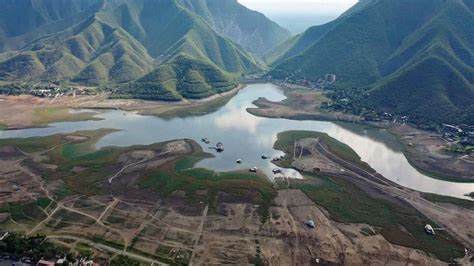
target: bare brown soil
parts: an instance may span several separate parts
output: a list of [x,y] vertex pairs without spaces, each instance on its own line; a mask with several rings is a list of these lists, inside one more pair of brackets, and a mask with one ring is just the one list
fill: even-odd
[[[389,263],[396,264],[436,265],[442,263],[420,251],[391,244],[379,235],[367,235],[362,232],[371,226],[360,224],[340,224],[332,221],[327,213],[315,204],[300,190],[279,190],[270,209],[269,221],[262,223],[257,206],[246,199],[220,193],[216,203],[217,209],[210,210],[209,205],[186,200],[184,191],[178,191],[165,198],[155,193],[130,186],[130,180],[145,169],[167,161],[170,157],[191,152],[193,148],[185,141],[181,140],[167,143],[159,150],[141,148],[125,152],[117,161],[122,166],[139,162],[118,175],[112,185],[114,189],[113,196],[91,196],[74,194],[54,202],[42,210],[44,214],[38,222],[7,223],[6,229],[23,230],[30,234],[45,233],[54,241],[73,247],[79,245],[89,245],[97,256],[124,254],[140,260],[157,263],[164,258],[196,264],[245,264],[259,261],[271,265],[307,265],[327,262],[353,265],[370,264],[376,265]],[[57,190],[58,182],[47,183],[22,162],[31,156],[11,148],[2,148],[3,155],[11,155],[0,160],[0,173],[4,195],[0,202],[19,202],[51,196],[51,191]],[[342,166],[320,156],[313,156],[318,164],[324,162],[327,166],[324,171],[338,171]],[[309,219],[315,220],[316,229],[310,229],[303,223]],[[307,164],[313,164],[312,155],[299,157]],[[12,191],[12,184],[17,184],[21,191]],[[453,217],[445,217],[447,223],[454,223]],[[142,253],[154,254],[158,257],[143,256]],[[415,198],[413,202],[422,204],[419,209],[426,207]],[[461,224],[460,217],[456,215],[456,221]],[[308,145],[311,139],[301,144]],[[11,220],[9,216],[1,219]]]
[[[313,165],[317,166],[330,164],[332,167],[323,167],[321,170],[314,173],[330,176],[337,176],[345,179],[357,185],[370,194],[376,194],[387,199],[398,199],[414,207],[420,212],[432,220],[443,226],[443,228],[454,236],[470,249],[474,251],[474,240],[473,242],[474,230],[473,224],[474,218],[474,210],[464,208],[451,204],[434,203],[429,201],[422,197],[421,193],[407,188],[401,187],[387,180],[379,174],[367,171],[356,165],[338,160],[325,146],[319,139],[302,139],[296,145],[303,146],[307,146],[306,150],[311,152],[302,157],[296,157],[292,166],[301,171],[311,172],[312,167],[306,167]],[[303,161],[306,168],[300,168]]]
[[388,129],[399,137],[404,146],[406,155],[411,164],[417,168],[440,177],[446,176],[451,177],[455,177],[454,179],[474,182],[474,154],[468,155],[463,155],[451,153],[447,153],[445,149],[449,144],[440,134],[419,130],[407,125],[393,125]]
[[[259,222],[255,206],[247,204],[220,204],[219,216],[208,216],[204,228],[204,232],[199,243],[195,264],[236,264],[247,263],[249,258],[260,256],[263,263],[267,265],[308,265],[327,262],[338,263],[350,265],[362,265],[367,264],[378,265],[387,263],[402,264],[435,265],[442,263],[418,251],[390,244],[381,236],[366,236],[361,233],[361,228],[366,228],[371,226],[354,224],[339,224],[334,222],[303,193],[299,190],[280,190],[271,211],[272,215],[269,222],[263,225]],[[317,225],[317,229],[310,229],[303,223],[309,219],[314,220]]]

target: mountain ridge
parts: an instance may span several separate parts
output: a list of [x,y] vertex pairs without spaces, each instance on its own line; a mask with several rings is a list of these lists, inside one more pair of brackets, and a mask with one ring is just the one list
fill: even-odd
[[[26,20],[25,26],[13,35],[9,29],[13,23],[0,21],[0,40],[6,41],[0,47],[0,78],[5,81],[30,80],[63,80],[74,83],[90,85],[118,85],[136,80],[155,70],[160,70],[159,65],[184,66],[181,61],[188,60],[190,65],[198,65],[204,69],[215,69],[204,73],[226,73],[225,77],[232,77],[262,71],[265,67],[256,52],[271,49],[275,42],[289,36],[288,32],[259,13],[247,9],[234,0],[201,0],[192,2],[183,0],[57,0],[20,0],[24,4],[23,8],[11,8],[12,13],[38,13],[41,18],[38,22],[32,17],[33,22]],[[240,15],[234,17],[216,14],[210,15],[195,11],[197,3],[204,10],[224,10],[228,7],[233,8],[225,14],[234,12]],[[251,53],[242,46],[257,39],[255,33],[264,29],[269,29],[265,36],[259,36],[258,49]],[[238,18],[245,17],[254,19],[261,23],[251,23]],[[239,29],[239,36],[235,36],[225,28]],[[9,4],[12,0],[1,0],[0,3]],[[44,11],[53,6],[50,14]],[[64,10],[63,16],[56,15]],[[196,62],[209,65],[204,67]]]
[[[374,0],[361,3],[331,23],[310,29],[289,43],[287,47],[281,47],[269,53],[265,58],[273,67],[269,75],[278,79],[293,76],[291,78],[316,80],[328,73],[337,74],[336,88],[368,87],[371,91],[365,106],[402,115],[408,115],[417,122],[444,122],[463,123],[472,118],[461,118],[474,104],[474,29],[468,25],[474,24],[474,14],[464,0],[421,0],[416,2],[405,0]],[[439,116],[432,115],[437,112],[437,108],[449,109]],[[461,94],[462,101],[452,95],[454,91]],[[420,97],[431,93],[436,96],[430,97]],[[423,112],[418,111],[420,106],[426,107]],[[436,67],[430,67],[427,62],[434,63]],[[419,76],[428,79],[420,81]],[[295,74],[296,69],[302,70]],[[430,99],[436,104],[431,104]]]

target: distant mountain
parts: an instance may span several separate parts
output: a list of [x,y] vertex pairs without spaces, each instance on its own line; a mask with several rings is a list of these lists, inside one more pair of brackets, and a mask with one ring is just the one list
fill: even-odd
[[[258,57],[289,37],[289,33],[259,13],[247,9],[234,0],[14,0],[0,0],[0,4],[6,12],[0,18],[0,79],[9,81],[26,80],[63,80],[83,84],[119,84],[136,80],[152,72],[184,65],[199,66],[200,70],[209,68],[214,71],[202,71],[203,75],[215,71],[232,80],[239,75],[261,71],[263,66]],[[182,60],[190,61],[185,65]]]
[[367,0],[363,1],[334,21],[325,25],[311,28],[276,48],[265,56],[265,60],[274,66],[269,75],[279,78],[284,78],[290,75],[301,78],[316,80],[328,73],[335,73],[337,77],[337,85],[342,88],[361,87],[371,88],[368,104],[379,109],[402,114],[408,114],[414,119],[442,122],[462,122],[473,121],[474,99],[474,26],[474,5],[472,0]]
[[290,32],[267,18],[262,14],[258,12],[250,10],[236,1],[232,0],[180,0],[182,4],[209,23],[215,30],[221,34],[230,38],[247,50],[255,55],[262,56],[282,42],[291,37]]

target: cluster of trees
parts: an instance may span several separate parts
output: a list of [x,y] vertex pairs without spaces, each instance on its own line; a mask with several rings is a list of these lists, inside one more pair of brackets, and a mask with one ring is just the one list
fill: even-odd
[[40,235],[33,237],[28,237],[22,234],[11,233],[4,239],[0,243],[0,254],[3,258],[7,256],[13,259],[20,259],[24,258],[33,261],[38,261],[41,259],[51,259],[66,256],[67,260],[71,262],[75,262],[74,256],[65,249],[45,240],[47,237]]

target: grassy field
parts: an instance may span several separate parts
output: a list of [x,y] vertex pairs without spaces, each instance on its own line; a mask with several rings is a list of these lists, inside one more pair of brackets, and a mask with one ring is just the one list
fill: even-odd
[[327,134],[318,132],[306,131],[287,131],[278,134],[277,139],[274,145],[275,149],[283,151],[287,154],[286,159],[282,162],[287,166],[291,165],[292,157],[293,159],[294,145],[295,141],[302,139],[309,138],[319,138],[321,142],[327,145],[328,149],[331,153],[344,160],[355,164],[371,172],[375,171],[370,166],[361,160],[360,156],[347,145],[338,141]]
[[10,213],[12,220],[26,224],[33,224],[38,222],[47,217],[41,210],[39,206],[37,205],[35,201],[29,201],[27,202],[4,203],[0,204],[0,213]]
[[437,203],[449,203],[457,205],[466,208],[474,210],[474,201],[467,200],[463,199],[455,198],[447,196],[440,195],[428,193],[423,193],[423,197],[428,200]]
[[[23,139],[8,139],[0,140],[0,146],[13,146],[29,153],[45,153],[48,157],[48,163],[59,167],[54,171],[46,171],[42,173],[42,177],[48,181],[61,180],[62,186],[58,186],[54,192],[55,198],[60,199],[72,194],[75,192],[88,194],[95,193],[101,194],[100,185],[106,177],[112,173],[109,166],[114,164],[117,158],[123,150],[105,148],[107,149],[95,150],[93,144],[102,137],[115,131],[108,129],[102,129],[91,131],[82,131],[66,135],[61,134],[44,137],[39,137]],[[83,167],[83,171],[77,173],[72,170],[76,167]],[[71,140],[68,136],[78,137],[80,141]]]
[[[464,249],[462,245],[444,231],[434,236],[427,235],[423,229],[426,224],[437,225],[413,208],[383,199],[372,197],[352,183],[338,177],[326,176],[307,175],[305,180],[292,180],[290,184],[291,188],[300,189],[317,204],[325,208],[335,221],[343,223],[365,223],[372,226],[391,243],[422,250],[435,255],[440,259],[446,261],[464,256]],[[360,157],[349,147],[333,139],[326,134],[306,131],[287,131],[279,134],[275,147],[287,153],[285,164],[291,163],[293,150],[293,142],[299,139],[319,137],[329,148],[333,154],[345,160],[361,165]]]

